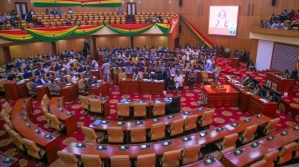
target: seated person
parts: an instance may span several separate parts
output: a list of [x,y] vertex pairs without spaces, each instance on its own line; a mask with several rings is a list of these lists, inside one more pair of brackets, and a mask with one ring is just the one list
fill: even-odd
[[75,75],[73,74],[78,73],[71,67],[69,68],[68,69],[68,75]]
[[78,67],[78,72],[82,72],[86,70],[85,69],[81,64],[79,68]]
[[57,63],[54,68],[54,71],[59,71],[61,69],[58,63]]
[[72,67],[70,66],[69,63],[64,62],[63,67],[63,68],[68,69]]
[[27,71],[31,71],[32,70],[29,66],[28,64],[24,69],[24,71],[27,70]]
[[194,82],[195,83],[197,76],[197,74],[194,70],[193,68],[189,73],[188,78],[189,83],[189,87],[193,87]]
[[270,102],[274,102],[273,93],[271,91],[267,91],[267,93],[265,97],[265,99],[269,101]]
[[42,75],[39,75],[38,77],[38,81],[37,79],[39,85],[44,85],[48,82],[46,81],[45,81]]
[[30,84],[30,90],[31,92],[35,92],[36,91],[36,87],[40,85],[39,84],[37,80],[37,78],[36,78],[33,80],[32,81]]
[[73,77],[72,76],[72,81],[73,83],[77,83],[77,82],[80,78],[79,79],[78,73],[75,73]]
[[21,67],[22,63],[22,62],[18,60],[15,66],[18,68],[19,67]]
[[64,72],[60,69],[58,73],[57,72],[57,77],[60,78],[65,76]]
[[175,92],[179,92],[178,91],[179,86],[182,86],[184,81],[183,77],[177,72],[174,78],[175,88],[176,88]]
[[58,78],[60,79],[59,85],[60,84],[59,86],[63,87],[64,86],[68,83],[65,77]]
[[39,66],[35,72],[35,73],[36,76],[40,75],[45,74],[45,73]]
[[49,88],[50,88],[52,92],[59,93],[60,92],[60,88],[57,84],[54,79],[51,79],[51,82],[49,84]]
[[251,70],[252,71],[256,71],[256,67],[255,69],[252,59],[250,59],[247,63],[247,68]]
[[233,84],[238,83],[239,83],[239,82],[235,76],[232,76],[231,81]]
[[139,72],[140,72],[144,73],[145,71],[144,65],[141,63],[139,63]]
[[195,70],[202,71],[203,70],[201,66],[198,64],[197,64],[195,68]]
[[152,64],[147,70],[149,72],[155,72],[156,70]]
[[29,79],[28,78],[32,77],[32,72],[27,70],[24,70],[23,78],[25,79]]
[[129,74],[133,72],[131,67],[129,66],[127,66],[125,70],[125,73]]
[[208,62],[204,67],[205,72],[206,71],[210,71],[211,73],[212,69],[212,68]]
[[51,66],[49,62],[45,62],[43,65],[43,68],[47,68],[47,67]]
[[119,65],[121,67],[125,67],[126,65],[127,64],[123,61],[121,61]]
[[86,82],[84,90],[87,91],[88,91],[88,88],[92,86],[91,85],[96,83],[96,81],[92,78],[94,77],[89,77],[87,81]]
[[83,77],[86,78],[93,78],[93,75],[89,72],[91,71],[87,70],[86,71]]
[[137,56],[135,56],[132,58],[132,62],[137,63],[138,63],[139,59]]
[[283,77],[284,78],[288,78],[286,79],[291,78],[291,75],[289,71],[288,70],[287,68],[284,72]]
[[255,87],[252,91],[252,94],[260,96],[261,92],[261,86],[258,84],[257,83]]
[[139,80],[142,79],[141,75],[138,71],[137,69],[136,69],[133,75],[133,79],[135,80]]
[[250,75],[248,74],[247,73],[245,77],[242,81],[241,84],[245,86],[246,86],[250,83],[252,79]]
[[153,72],[147,71],[147,74],[145,76],[146,79],[154,79],[154,75],[151,73]]
[[295,69],[296,70],[292,71],[291,78],[297,80],[298,78],[298,71]]

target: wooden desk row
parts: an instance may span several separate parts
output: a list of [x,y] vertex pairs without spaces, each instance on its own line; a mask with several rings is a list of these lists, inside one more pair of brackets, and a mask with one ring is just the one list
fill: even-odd
[[[82,148],[76,146],[80,142],[73,142],[63,149],[63,151],[73,153],[79,156],[83,154],[94,154],[98,155],[103,159],[107,160],[113,155],[128,155],[132,159],[136,159],[138,155],[142,155],[147,154],[154,153],[158,156],[162,156],[164,152],[169,151],[178,150],[178,149],[182,150],[186,146],[190,146],[196,144],[206,145],[222,139],[226,136],[233,133],[240,133],[244,131],[248,126],[255,125],[262,125],[268,122],[271,119],[265,115],[260,118],[256,116],[252,116],[250,122],[246,122],[243,120],[235,121],[238,125],[231,131],[225,128],[221,131],[217,133],[217,128],[208,130],[203,132],[206,132],[206,136],[200,136],[201,132],[173,139],[166,140],[158,142],[150,143],[145,143],[150,147],[146,148],[141,148],[142,144],[124,144],[129,147],[124,150],[120,150],[120,145],[97,144],[87,143],[82,143],[86,146]],[[98,146],[104,146],[107,148],[104,150],[97,150]],[[166,146],[162,144],[166,142],[170,142],[170,145]],[[190,139],[187,141],[183,141],[186,136]]]
[[[48,163],[51,163],[55,161],[58,157],[57,153],[60,149],[59,138],[44,130],[35,125],[29,118],[33,111],[32,100],[32,98],[25,98],[23,99],[19,99],[15,104],[12,109],[11,118],[11,120],[17,132],[21,134],[23,137],[33,141],[34,142],[38,145],[43,147],[44,148],[46,152],[46,156]],[[46,138],[46,136],[48,136],[53,139],[50,139]]]
[[128,79],[124,80],[121,80],[119,84],[120,88],[120,92],[123,93],[137,93],[150,94],[154,94],[163,95],[164,88],[165,86],[164,81],[160,82],[156,82],[148,81],[150,82],[136,80]]
[[240,109],[253,115],[256,114],[261,113],[268,116],[272,118],[275,118],[277,103],[275,102],[264,103],[261,99],[261,97],[256,95],[251,94],[249,89],[247,87],[243,87],[241,90],[238,85],[241,85],[239,84],[234,84],[229,80],[228,80],[226,76],[225,83],[231,86],[236,90],[239,92],[239,100],[238,105]]
[[[254,141],[236,149],[224,155],[222,160],[220,161],[227,167],[242,167],[250,164],[253,163],[264,156],[266,154],[272,151],[280,148],[292,142],[299,140],[299,131],[294,129],[294,127],[290,127],[281,131],[275,132],[270,135],[274,136],[274,139],[270,141],[266,138],[269,136],[266,136],[260,139]],[[238,155],[237,156],[234,152],[238,150],[242,150],[243,152],[242,154]],[[256,147],[252,147],[252,143],[256,143],[257,142],[260,144]],[[281,134],[282,131],[286,131],[289,133],[285,136]]]
[[[63,86],[61,89],[61,94],[59,94],[65,98],[63,99],[67,102],[70,102],[77,98],[79,94],[79,90],[78,85],[73,83],[69,83],[69,86]],[[88,94],[90,95],[94,94],[95,95],[101,96],[99,95],[105,96],[109,96],[110,94],[110,90],[109,83],[105,82],[99,86],[93,86],[88,88]],[[44,95],[47,94],[49,97],[49,90],[47,86],[45,85],[41,86],[38,86],[36,89],[36,94],[37,98],[35,98],[39,101],[41,101]]]
[[291,79],[283,78],[280,77],[274,73],[267,73],[266,78],[266,86],[268,86],[270,90],[274,91],[278,91],[279,92],[283,95],[286,92],[290,94],[292,94],[294,93],[294,89],[296,84],[296,80],[295,79]]

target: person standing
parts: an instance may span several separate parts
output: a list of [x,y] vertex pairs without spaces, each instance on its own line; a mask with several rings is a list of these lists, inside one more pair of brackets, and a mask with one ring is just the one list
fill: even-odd
[[165,91],[167,91],[168,85],[168,83],[170,79],[170,72],[168,67],[163,71],[162,75],[165,85]]
[[179,86],[183,86],[182,85],[184,81],[183,77],[181,76],[179,72],[177,72],[174,78],[175,88],[176,88],[175,92],[179,92],[178,91]]
[[215,76],[215,82],[218,83],[220,72],[220,71],[219,67],[215,66],[215,65],[214,63],[212,68]]
[[110,70],[111,66],[108,60],[107,59],[106,63],[103,64],[102,67],[103,72],[106,78],[106,80],[109,84],[110,78],[109,79],[110,76]]

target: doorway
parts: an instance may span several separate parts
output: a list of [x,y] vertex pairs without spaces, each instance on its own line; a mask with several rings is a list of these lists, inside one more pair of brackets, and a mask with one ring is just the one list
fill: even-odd
[[15,2],[15,11],[16,11],[18,15],[22,16],[24,14],[28,13],[27,3],[25,2]]
[[136,3],[127,3],[127,11],[128,17],[134,17],[135,14],[136,16]]

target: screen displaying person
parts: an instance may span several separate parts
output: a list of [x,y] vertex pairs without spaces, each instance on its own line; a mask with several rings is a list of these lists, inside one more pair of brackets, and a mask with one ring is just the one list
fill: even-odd
[[215,27],[222,28],[227,28],[228,26],[228,21],[226,17],[226,11],[225,10],[221,10],[218,14],[218,17],[217,22],[215,26]]

